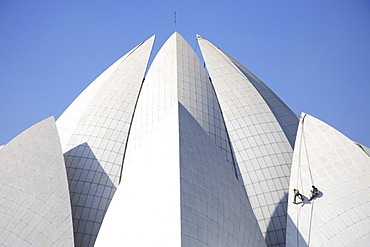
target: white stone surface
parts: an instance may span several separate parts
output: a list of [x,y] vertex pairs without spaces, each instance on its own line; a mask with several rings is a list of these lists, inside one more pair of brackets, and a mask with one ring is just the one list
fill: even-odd
[[363,145],[356,142],[355,141],[356,145],[358,145],[369,157],[370,155],[370,148],[367,147]]
[[81,144],[87,143],[90,147],[106,172],[115,185],[118,186],[120,173],[126,141],[135,106],[137,100],[149,59],[155,37],[154,36],[133,49],[111,66],[88,87],[81,94],[61,116],[57,122],[58,129],[63,140],[66,140],[64,144],[64,153]]
[[62,115],[57,122],[63,141],[65,159],[71,195],[75,242],[76,246],[93,246],[100,228],[103,218],[119,183],[128,135],[136,104],[147,66],[155,37],[153,36],[133,49],[115,63],[93,82],[71,105]]
[[198,57],[186,41],[182,38],[178,38],[176,41],[177,49],[177,71],[178,97],[179,101],[192,115],[207,133],[221,152],[226,160],[230,163],[230,167],[235,170],[229,140],[223,117],[220,108],[215,92],[209,78]]
[[63,155],[54,118],[50,117],[34,125],[13,139],[0,150],[0,246],[74,246],[73,241],[73,229],[67,178],[64,163]]
[[[264,246],[264,241],[244,190],[239,186],[233,165],[227,159],[230,155],[229,147],[221,142],[227,142],[227,136],[221,136],[222,119],[214,94],[199,61],[187,43],[178,33],[174,33],[163,46],[155,58],[144,83],[135,114],[129,139],[122,180],[105,219],[97,242],[99,246],[116,244],[146,246]],[[210,129],[211,123],[219,128]],[[193,155],[194,150],[200,152]],[[146,237],[142,237],[144,232]]]
[[298,120],[293,113],[268,87],[241,65],[218,48],[198,35],[198,40],[205,63],[213,83],[222,112],[240,172],[238,176],[242,179],[252,207],[268,245],[285,245],[285,234],[287,198],[291,161],[293,151],[292,147]]
[[[85,110],[94,99],[94,97],[105,84],[107,79],[111,76],[118,67],[126,58],[130,53],[130,52],[122,57],[113,64],[93,81],[68,107],[61,115],[57,120],[57,124],[63,151],[65,152],[74,147],[68,144],[68,143]],[[131,52],[137,49],[136,46]]]
[[169,39],[156,56],[150,68],[141,92],[135,113],[130,134],[123,168],[122,181],[105,219],[96,246],[106,246],[108,242],[110,246],[124,245],[131,246],[181,246],[180,185],[180,179],[178,117],[176,74],[176,34]]
[[127,160],[124,166],[122,181],[115,195],[104,220],[95,246],[180,246],[181,242],[180,201],[180,188],[178,119],[177,106],[174,105],[161,120],[156,122],[156,127],[145,136],[145,142],[141,142],[141,146],[127,154]]
[[212,140],[189,112],[180,104],[179,109],[180,131],[180,156],[181,178],[181,223],[182,237],[181,246],[266,246],[263,236],[244,189],[240,185],[235,176],[234,170],[230,166],[215,145]]
[[[202,37],[197,36],[210,77],[189,45],[176,31],[165,43],[155,58],[144,82],[144,76],[154,41],[154,36],[136,47],[116,62],[84,90],[55,123],[52,117],[33,126],[0,148],[0,246],[204,246],[366,246],[370,241],[370,187],[370,149],[350,140],[329,126],[308,115],[301,122],[297,133],[298,119],[288,107],[261,81],[242,65]],[[288,191],[298,188],[306,197],[305,201],[297,205],[288,203]],[[306,201],[313,183],[322,191],[312,202]],[[293,201],[293,195],[289,192],[289,202]]]
[[237,67],[247,78],[253,86],[257,89],[258,93],[262,96],[264,100],[274,115],[285,135],[292,147],[294,147],[298,123],[297,117],[292,111],[272,90],[264,83],[252,73],[241,64],[234,59],[229,56],[225,53],[224,53]]
[[[320,191],[319,196],[311,201],[305,201],[297,205],[290,203],[288,207],[287,240],[287,246],[367,246],[370,241],[370,157],[359,146],[331,127],[310,115],[303,114],[298,129],[293,159],[291,179],[289,191],[296,188],[307,197],[313,183]],[[293,194],[289,193],[289,201],[293,202]]]

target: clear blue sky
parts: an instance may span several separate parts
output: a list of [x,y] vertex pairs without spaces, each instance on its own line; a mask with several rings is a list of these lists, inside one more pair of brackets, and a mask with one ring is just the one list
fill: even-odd
[[157,34],[154,55],[174,30],[174,11],[177,11],[177,30],[199,54],[195,35],[200,34],[240,62],[263,81],[298,115],[303,111],[320,119],[337,129],[351,139],[370,147],[370,96],[370,1],[366,0],[286,0],[194,1],[165,0],[161,1],[119,0],[111,1],[77,1],[0,0],[0,144],[4,144],[34,124],[50,116],[57,118],[68,106],[93,80],[116,60],[138,44],[153,35]]

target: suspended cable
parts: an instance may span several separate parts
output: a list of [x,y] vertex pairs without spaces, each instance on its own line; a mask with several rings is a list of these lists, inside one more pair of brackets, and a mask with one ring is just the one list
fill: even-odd
[[[305,137],[304,128],[304,119],[307,114],[305,114],[302,118],[301,124],[302,124],[300,149],[299,156],[299,162],[301,162],[301,154],[302,140],[304,145],[307,162],[307,164],[310,176],[312,186],[313,184],[314,186],[314,182],[310,164],[308,152],[307,145]],[[307,246],[310,246],[311,232],[312,228],[313,212],[314,206],[314,202],[313,200],[310,214],[309,226],[308,239]],[[297,225],[297,244],[299,244],[298,237],[298,222]],[[297,219],[297,223],[298,221],[300,219]]]
[[311,184],[314,185],[314,183],[311,169],[309,159],[308,151],[305,137],[304,132],[304,117],[307,115],[305,114],[302,119],[302,137],[305,149],[305,150],[307,161],[309,173],[310,174]]
[[298,231],[299,227],[299,221],[301,209],[300,206],[297,211],[298,211],[297,214],[297,232],[296,236],[297,242],[297,247],[299,247],[299,229]]
[[313,211],[314,206],[314,202],[313,200],[311,210],[309,227],[308,240],[308,247],[310,246],[311,232],[312,227]]
[[197,49],[199,45],[198,42],[197,38],[196,41],[196,42],[194,50],[195,54],[197,51]]
[[[296,185],[297,189],[299,189],[301,188],[303,183],[302,179],[301,168],[301,160],[302,144],[303,126],[303,118],[301,122],[302,125],[300,142],[298,156],[298,166],[297,181]],[[296,230],[297,228],[296,235],[297,243],[297,247],[299,247],[299,221],[301,208],[297,208],[297,225]],[[300,181],[301,186],[299,186],[299,180],[302,180]],[[294,195],[294,199],[295,197],[297,195]]]

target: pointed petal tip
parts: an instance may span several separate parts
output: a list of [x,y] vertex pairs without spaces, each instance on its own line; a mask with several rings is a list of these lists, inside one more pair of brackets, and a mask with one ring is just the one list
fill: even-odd
[[197,40],[204,39],[203,37],[198,34],[196,34],[196,36]]
[[153,35],[149,38],[145,41],[154,40],[155,40],[156,36],[155,34]]
[[178,38],[182,38],[183,39],[182,35],[180,34],[176,31],[170,36],[170,38],[169,39],[174,36],[175,36],[176,40]]
[[53,115],[51,116],[50,116],[44,119],[45,120],[51,120],[55,121],[55,117]]

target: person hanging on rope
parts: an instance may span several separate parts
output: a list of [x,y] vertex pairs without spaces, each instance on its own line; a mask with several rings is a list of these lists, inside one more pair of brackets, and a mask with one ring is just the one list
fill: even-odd
[[309,201],[310,201],[316,197],[319,193],[319,190],[313,185],[312,184],[312,188],[311,192],[310,190],[311,194]]
[[302,195],[303,194],[300,194],[298,189],[294,189],[293,192],[294,190],[294,202],[292,203],[296,204],[296,199],[297,197],[303,201],[304,201],[304,199]]

